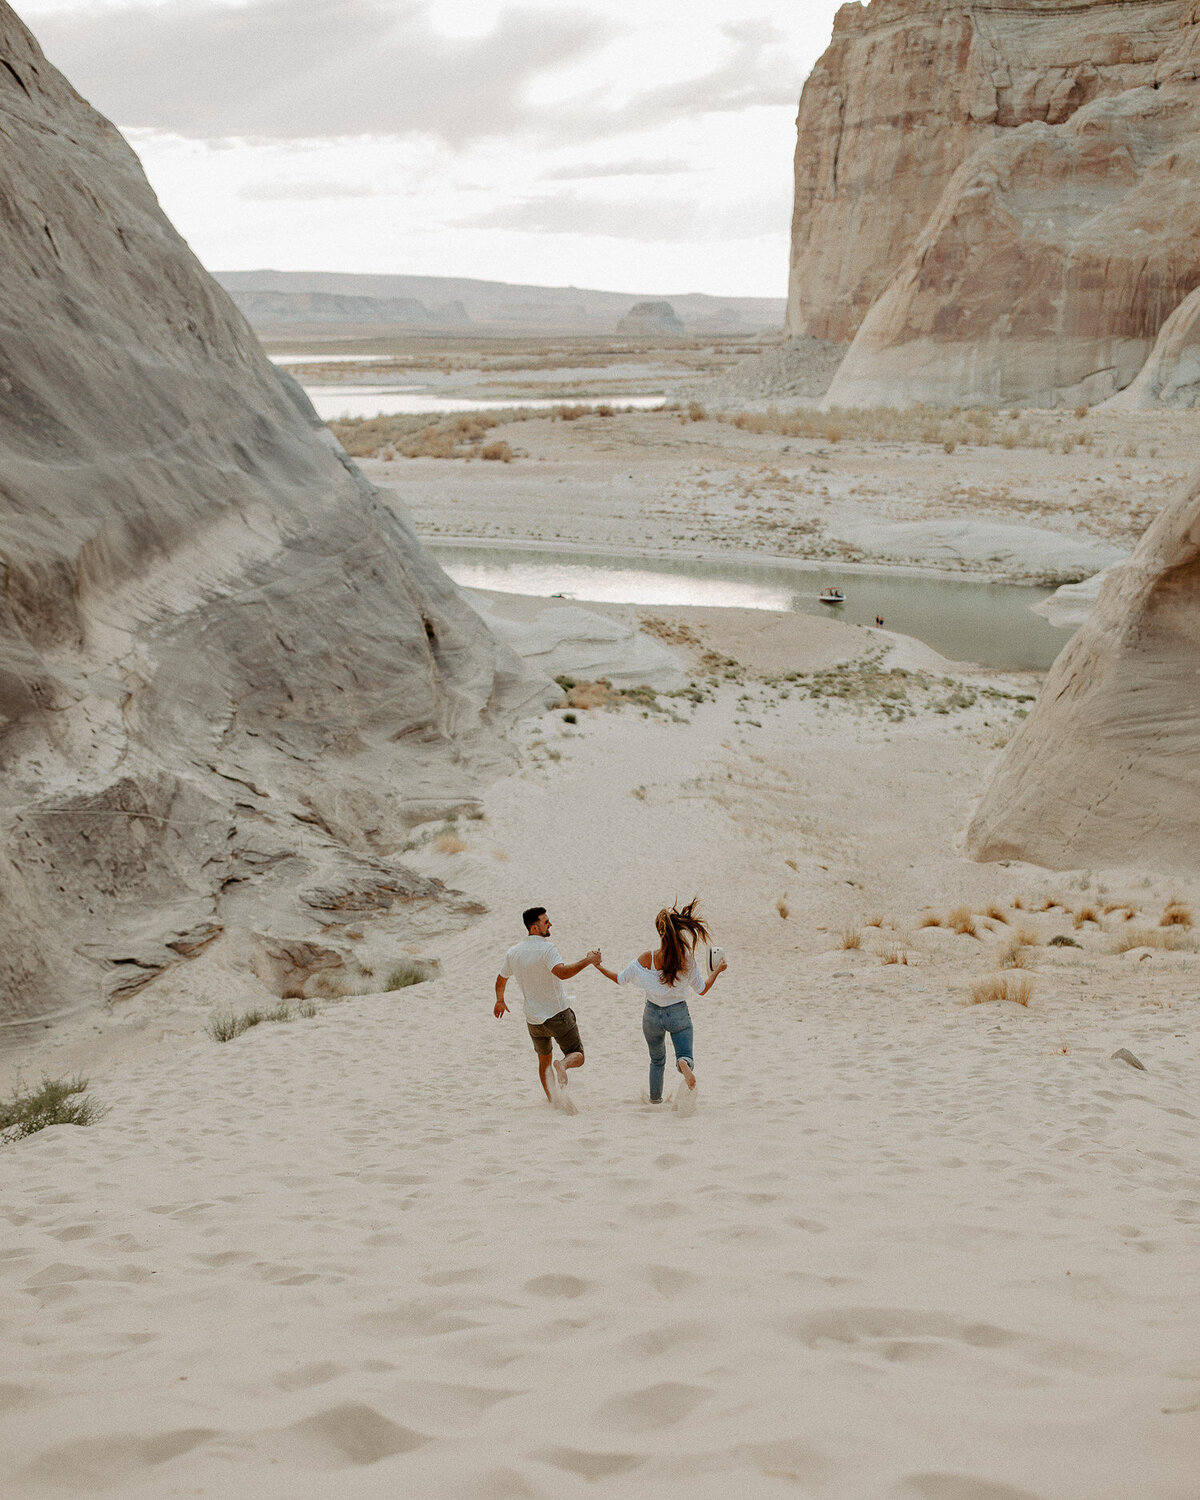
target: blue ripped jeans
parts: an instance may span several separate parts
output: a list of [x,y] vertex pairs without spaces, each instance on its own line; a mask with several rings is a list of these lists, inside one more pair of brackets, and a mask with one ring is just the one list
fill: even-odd
[[659,1006],[647,1001],[643,1017],[643,1033],[647,1042],[650,1056],[649,1087],[651,1102],[660,1102],[662,1098],[666,1055],[665,1038],[670,1033],[677,1064],[683,1060],[693,1065],[693,1025],[687,1002],[680,1001],[667,1006]]

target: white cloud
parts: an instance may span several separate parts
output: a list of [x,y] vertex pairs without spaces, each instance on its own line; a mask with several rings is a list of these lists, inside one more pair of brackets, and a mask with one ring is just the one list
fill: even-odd
[[98,108],[122,126],[148,127],[190,138],[229,137],[262,140],[430,134],[459,147],[472,140],[518,131],[531,120],[526,90],[537,76],[590,55],[613,35],[613,25],[596,14],[559,6],[552,12],[513,8],[502,11],[493,28],[482,36],[448,37],[433,29],[426,0],[257,0],[235,7],[209,0],[58,12],[42,18],[37,30],[46,54]]
[[605,163],[601,162],[582,163],[572,166],[562,166],[542,173],[542,181],[572,181],[637,176],[663,176],[685,174],[695,170],[691,163],[679,158],[634,158]]
[[357,198],[373,196],[375,190],[366,185],[310,180],[289,181],[273,180],[245,182],[237,190],[238,197],[250,201],[268,202],[273,201],[300,200],[317,201],[336,198]]

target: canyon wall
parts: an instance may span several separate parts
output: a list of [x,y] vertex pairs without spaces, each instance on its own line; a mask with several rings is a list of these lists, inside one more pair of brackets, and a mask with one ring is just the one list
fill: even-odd
[[1141,864],[1194,870],[1200,842],[1200,651],[1200,476],[1199,472],[1181,486],[1124,564],[1111,571],[1088,618],[1053,666],[1033,711],[1005,752],[967,831],[968,850],[978,859],[1018,858],[1053,868]]
[[306,942],[364,914],[435,901],[439,893],[395,861],[413,819],[471,792],[471,762],[501,755],[492,725],[535,689],[418,543],[406,518],[387,506],[340,451],[296,385],[275,371],[226,293],[208,276],[162,213],[132,151],[45,60],[32,35],[0,0],[0,563],[0,1028],[124,995],[232,933],[250,955]]
[[875,0],[841,7],[830,47],[806,83],[799,112],[787,333],[854,343],[826,404],[1021,402],[1036,404],[1104,398],[1132,382],[1166,319],[1200,281],[1199,215],[1188,185],[1200,144],[1200,6],[1193,0],[1123,4],[1070,0]]

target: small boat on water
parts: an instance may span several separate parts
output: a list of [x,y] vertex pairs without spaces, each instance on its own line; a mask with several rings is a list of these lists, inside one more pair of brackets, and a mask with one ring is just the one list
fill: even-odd
[[828,604],[840,604],[845,602],[845,594],[841,589],[834,586],[823,588],[819,595],[819,601]]

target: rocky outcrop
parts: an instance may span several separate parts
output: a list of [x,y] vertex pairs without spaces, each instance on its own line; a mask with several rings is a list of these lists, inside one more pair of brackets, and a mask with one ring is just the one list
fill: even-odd
[[683,323],[670,302],[663,300],[649,300],[635,303],[617,324],[617,333],[638,336],[669,336],[682,337],[685,331]]
[[1133,380],[1166,317],[1200,281],[1197,208],[1187,184],[1200,144],[1200,6],[1193,0],[1135,5],[1078,0],[876,0],[839,10],[832,44],[806,84],[799,119],[788,332],[855,342],[827,397],[827,404],[1010,402],[1047,403],[1103,399]]
[[337,914],[307,904],[304,893],[347,884],[384,893],[384,905],[434,899],[398,869],[394,856],[414,818],[471,793],[471,759],[498,755],[488,721],[529,692],[529,679],[417,543],[409,522],[382,501],[335,445],[298,388],[267,361],[242,317],[163,216],[131,150],[50,65],[10,8],[0,6],[0,559],[0,1024],[9,1025],[129,992],[237,929],[299,940],[336,925]]
[[1163,325],[1149,357],[1133,383],[1105,403],[1106,410],[1141,410],[1157,407],[1193,408],[1200,405],[1200,286],[1180,304]]
[[1054,665],[1032,713],[1006,751],[967,832],[968,849],[979,860],[1017,858],[1056,868],[1153,862],[1194,870],[1200,849],[1200,635],[1200,475],[1184,484],[1146,533],[1128,561],[1109,574],[1088,619]]

